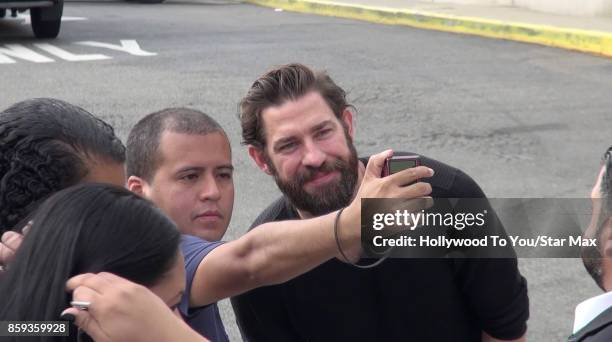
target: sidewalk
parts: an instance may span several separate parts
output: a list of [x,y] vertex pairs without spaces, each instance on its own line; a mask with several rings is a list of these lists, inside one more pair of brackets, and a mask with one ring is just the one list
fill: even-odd
[[403,25],[419,28],[477,35],[501,39],[506,39],[552,46],[612,57],[612,17],[591,17],[569,16],[542,13],[519,8],[495,5],[484,6],[437,3],[409,0],[337,0],[333,1],[311,0],[245,0],[253,4],[292,11],[356,19],[384,24]]

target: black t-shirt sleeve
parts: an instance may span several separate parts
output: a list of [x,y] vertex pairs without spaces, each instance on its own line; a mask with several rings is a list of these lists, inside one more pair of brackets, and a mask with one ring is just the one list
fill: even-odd
[[[498,258],[494,259],[455,259],[454,263],[459,285],[471,310],[478,319],[483,330],[494,338],[506,340],[517,339],[525,334],[527,327],[526,323],[529,316],[529,304],[526,279],[519,272],[516,258]],[[449,191],[454,198],[486,198],[484,192],[472,178],[460,170],[456,170],[454,181]],[[495,229],[499,229],[496,234],[505,234],[501,224]]]
[[455,198],[484,198],[487,196],[485,194],[478,184],[467,174],[460,170],[456,169],[454,180],[450,190]]
[[481,328],[491,336],[498,339],[506,340],[517,339],[525,334],[527,327],[526,322],[529,316],[529,302],[527,292],[527,284],[525,279],[518,271],[516,259],[506,258],[508,259],[455,259],[455,267],[457,271],[457,278],[460,289],[464,294],[467,304],[480,323]]

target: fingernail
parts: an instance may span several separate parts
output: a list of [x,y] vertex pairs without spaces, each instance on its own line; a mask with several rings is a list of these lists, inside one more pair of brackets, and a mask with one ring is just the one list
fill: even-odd
[[433,169],[429,168],[429,172],[432,177],[435,173]]
[[12,231],[6,231],[0,238],[0,242],[1,242],[5,244],[10,244],[16,233]]
[[61,320],[70,322],[74,322],[75,320],[75,316],[73,314],[69,313],[63,313],[60,317]]
[[34,223],[31,219],[25,226],[22,230],[22,232],[24,235],[28,233],[26,232],[29,232]]

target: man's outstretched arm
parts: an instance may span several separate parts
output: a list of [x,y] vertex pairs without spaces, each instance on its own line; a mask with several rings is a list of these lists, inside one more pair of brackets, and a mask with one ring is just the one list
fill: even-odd
[[[306,220],[297,220],[267,223],[253,229],[239,239],[224,244],[214,249],[200,262],[191,285],[190,307],[197,307],[209,304],[228,297],[236,295],[257,287],[281,283],[310,270],[329,259],[340,256],[334,233],[334,223],[337,211],[323,216]],[[362,183],[356,197],[340,216],[339,225],[340,245],[347,256],[355,261],[359,258],[361,251],[361,226],[360,222],[361,208],[361,198],[414,198],[426,196],[432,191],[429,184],[421,182],[406,186],[416,180],[433,176],[433,171],[426,167],[419,167],[394,174],[384,178],[380,177],[384,161],[392,153],[388,151],[372,157],[366,169]]]

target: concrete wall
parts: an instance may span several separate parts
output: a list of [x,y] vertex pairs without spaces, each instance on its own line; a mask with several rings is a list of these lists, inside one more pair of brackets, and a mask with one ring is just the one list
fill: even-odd
[[427,0],[431,2],[442,3],[447,3],[493,5],[506,5],[519,7],[549,13],[568,15],[587,16],[612,16],[612,0]]

